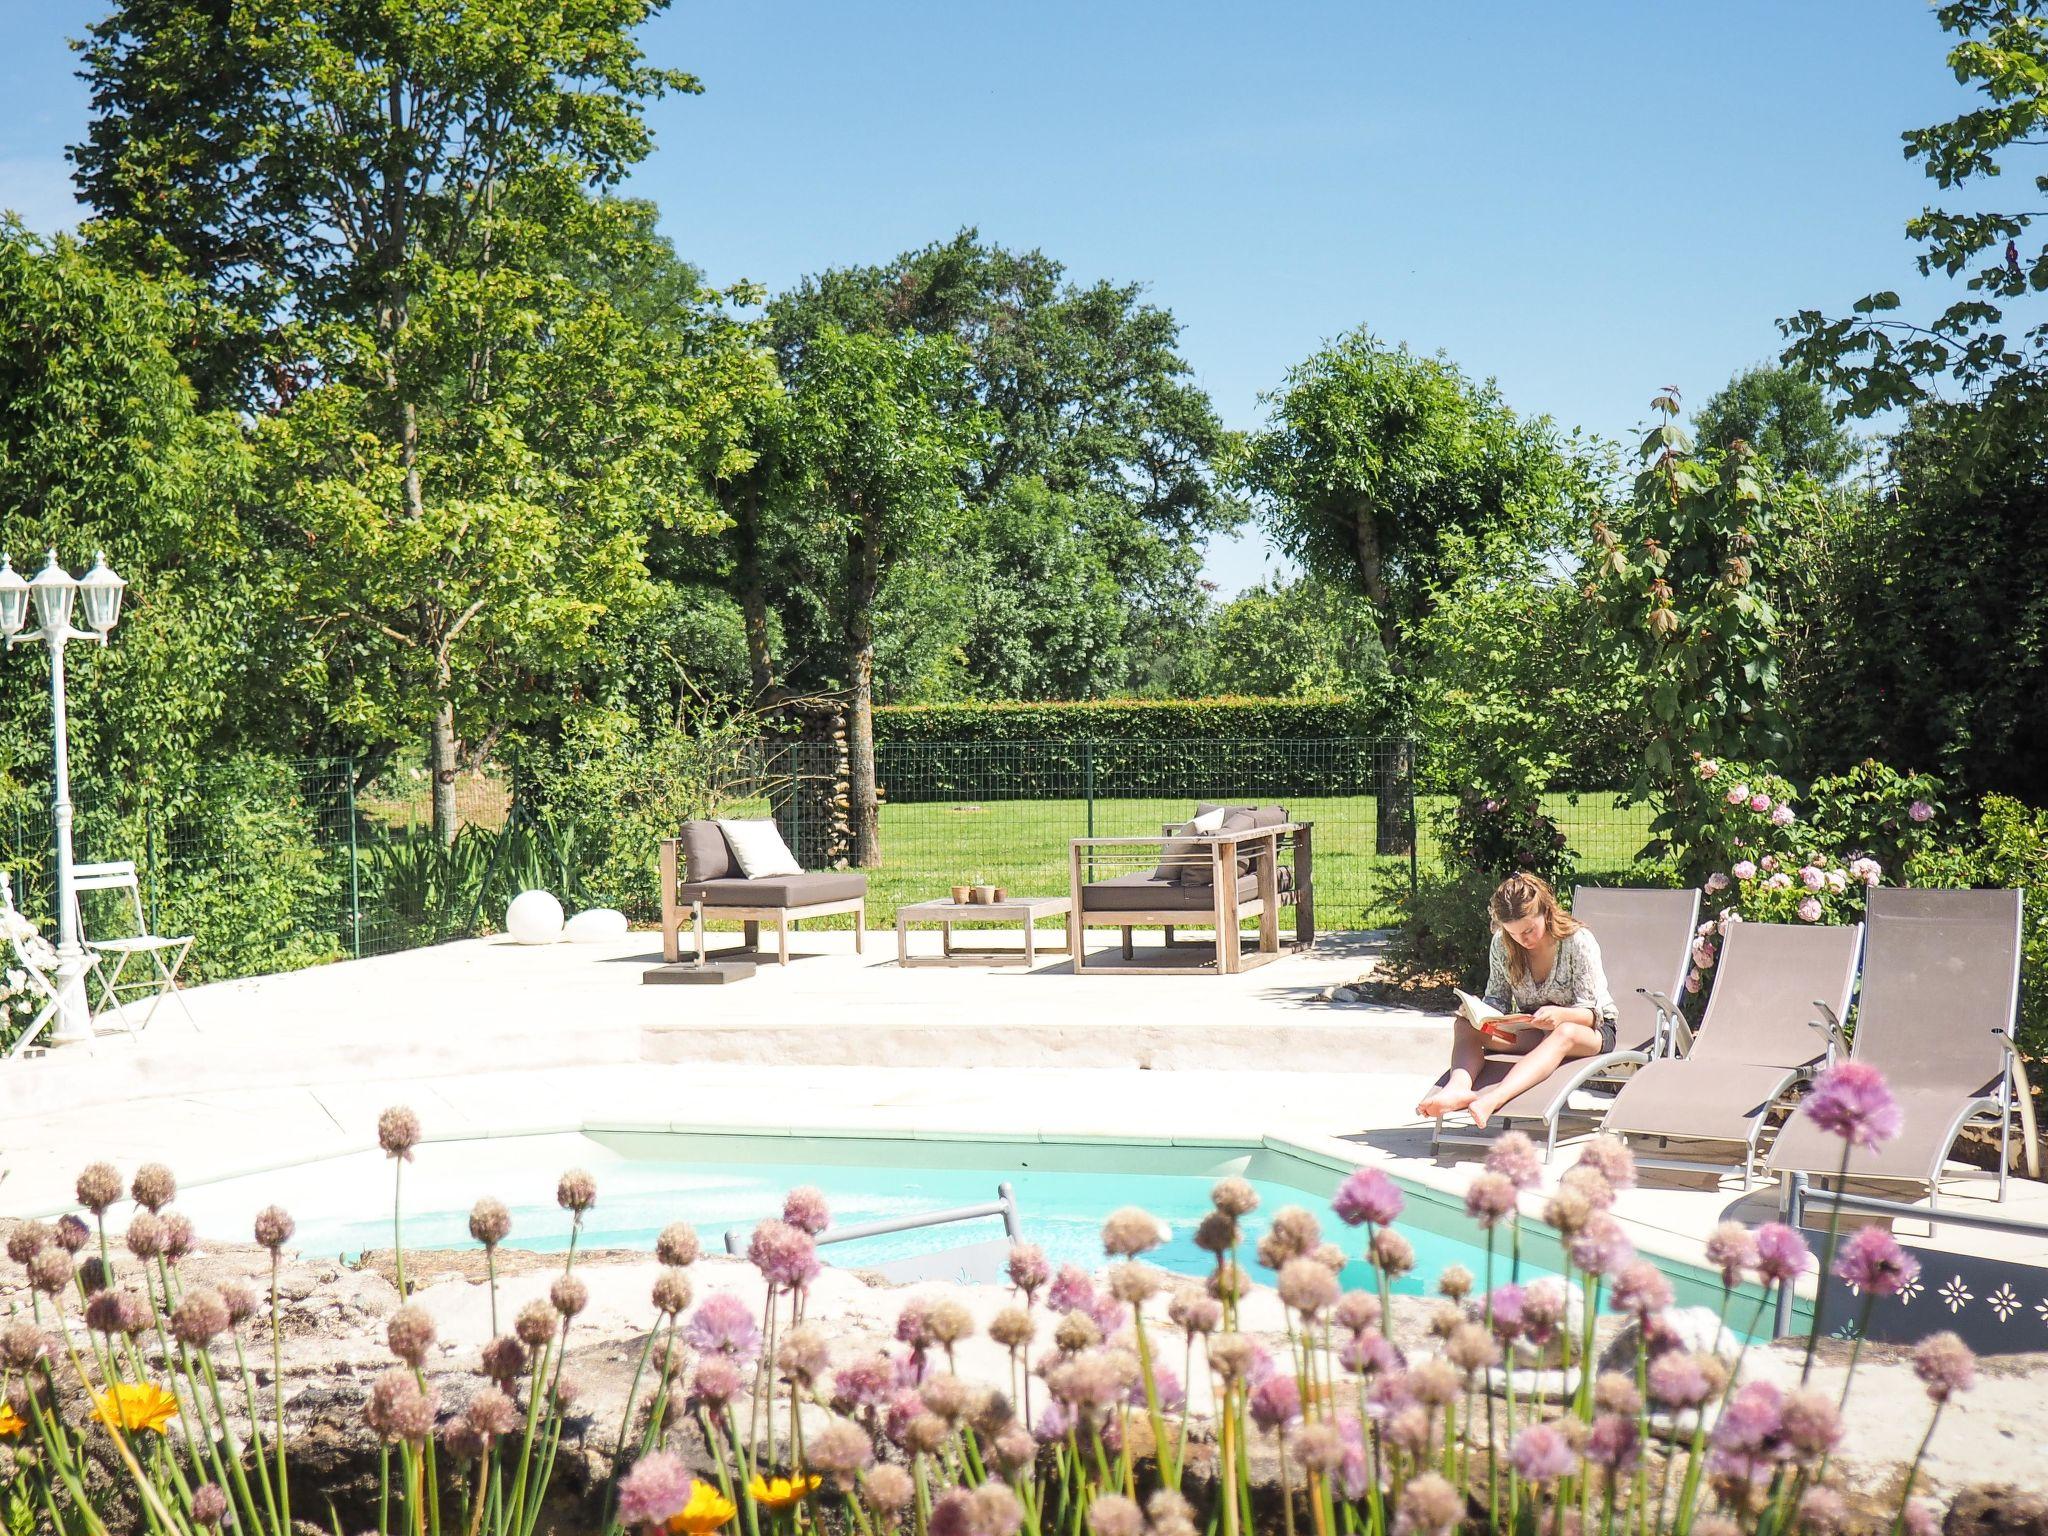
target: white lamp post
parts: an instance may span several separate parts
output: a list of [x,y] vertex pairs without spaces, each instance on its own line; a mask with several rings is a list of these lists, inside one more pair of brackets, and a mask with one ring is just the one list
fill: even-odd
[[[32,581],[24,580],[0,554],[0,630],[10,651],[16,644],[41,641],[49,650],[52,699],[53,815],[56,848],[57,1002],[50,1042],[69,1043],[91,1039],[91,1019],[84,984],[88,961],[80,941],[73,884],[72,809],[68,770],[68,739],[64,653],[70,639],[91,640],[104,645],[118,619],[125,582],[107,567],[101,554],[85,577],[75,579],[59,565],[54,549],[48,553],[46,566]],[[73,605],[80,604],[89,629],[72,628]],[[32,605],[37,628],[27,628]]]

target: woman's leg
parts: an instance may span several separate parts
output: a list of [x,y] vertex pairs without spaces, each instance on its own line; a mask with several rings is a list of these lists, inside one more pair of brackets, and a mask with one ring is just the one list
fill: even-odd
[[1483,1064],[1485,1049],[1484,1040],[1480,1032],[1460,1017],[1453,1019],[1454,1041],[1451,1069],[1443,1083],[1431,1089],[1417,1105],[1416,1112],[1419,1118],[1432,1119],[1468,1107],[1474,1096],[1474,1084]]
[[1601,1032],[1594,1027],[1577,1024],[1564,1024],[1548,1032],[1523,1054],[1500,1083],[1470,1097],[1466,1105],[1477,1126],[1484,1127],[1491,1115],[1521,1092],[1545,1079],[1567,1059],[1597,1054],[1601,1045]]

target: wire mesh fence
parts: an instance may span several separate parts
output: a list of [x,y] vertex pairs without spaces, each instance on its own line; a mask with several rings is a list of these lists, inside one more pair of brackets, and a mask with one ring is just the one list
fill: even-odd
[[[351,760],[250,757],[220,762],[179,784],[75,784],[77,858],[134,861],[151,931],[195,935],[187,979],[208,980],[382,954],[494,930],[512,894],[534,886],[556,891],[568,906],[617,905],[640,923],[656,918],[658,828],[626,818],[564,812],[494,776],[470,777],[457,787],[458,832],[446,847],[433,833],[428,780],[403,769],[364,784]],[[1405,894],[1443,864],[1437,823],[1449,797],[1418,792],[1420,748],[1407,740],[1214,740],[1167,742],[880,743],[877,750],[880,857],[868,866],[870,924],[888,926],[899,904],[942,896],[955,884],[997,884],[1015,895],[1064,894],[1072,837],[1153,835],[1192,816],[1198,804],[1278,804],[1316,829],[1316,913],[1326,931],[1395,923]],[[844,746],[780,739],[762,743],[747,770],[721,784],[722,815],[773,817],[806,868],[850,862]],[[1607,789],[1546,794],[1542,808],[1569,838],[1581,881],[1618,879],[1648,841],[1653,808]],[[0,858],[25,913],[47,925],[55,898],[49,805],[20,795],[0,807]],[[122,913],[86,906],[85,932],[103,938],[125,931]]]

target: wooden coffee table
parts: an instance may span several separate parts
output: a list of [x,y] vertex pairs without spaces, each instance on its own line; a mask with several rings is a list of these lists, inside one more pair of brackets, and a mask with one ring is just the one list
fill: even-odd
[[[1067,953],[1064,925],[1058,943],[1041,946],[1035,936],[1035,921],[1046,918],[1065,918],[1072,908],[1069,896],[1039,897],[1015,897],[996,903],[957,903],[949,898],[899,906],[896,915],[898,959],[902,967],[975,964],[1019,964],[1027,968],[1034,966],[1040,950]],[[1022,924],[1023,949],[962,947],[953,942],[954,925],[998,923]],[[912,957],[908,951],[908,928],[911,923],[940,926],[943,952],[938,956]]]

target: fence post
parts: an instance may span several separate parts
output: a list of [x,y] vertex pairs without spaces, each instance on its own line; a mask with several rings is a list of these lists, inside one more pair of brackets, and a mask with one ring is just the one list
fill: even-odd
[[1086,810],[1086,836],[1092,839],[1095,835],[1095,770],[1092,738],[1083,738],[1082,747],[1084,774],[1084,794]]
[[361,959],[359,860],[357,825],[357,811],[353,775],[353,759],[343,759],[346,795],[349,860],[349,881],[352,958]]
[[148,887],[147,907],[149,932],[156,935],[163,932],[159,896],[160,881],[156,865],[154,845],[154,824],[146,784],[142,793],[142,805],[144,832],[143,866]]

